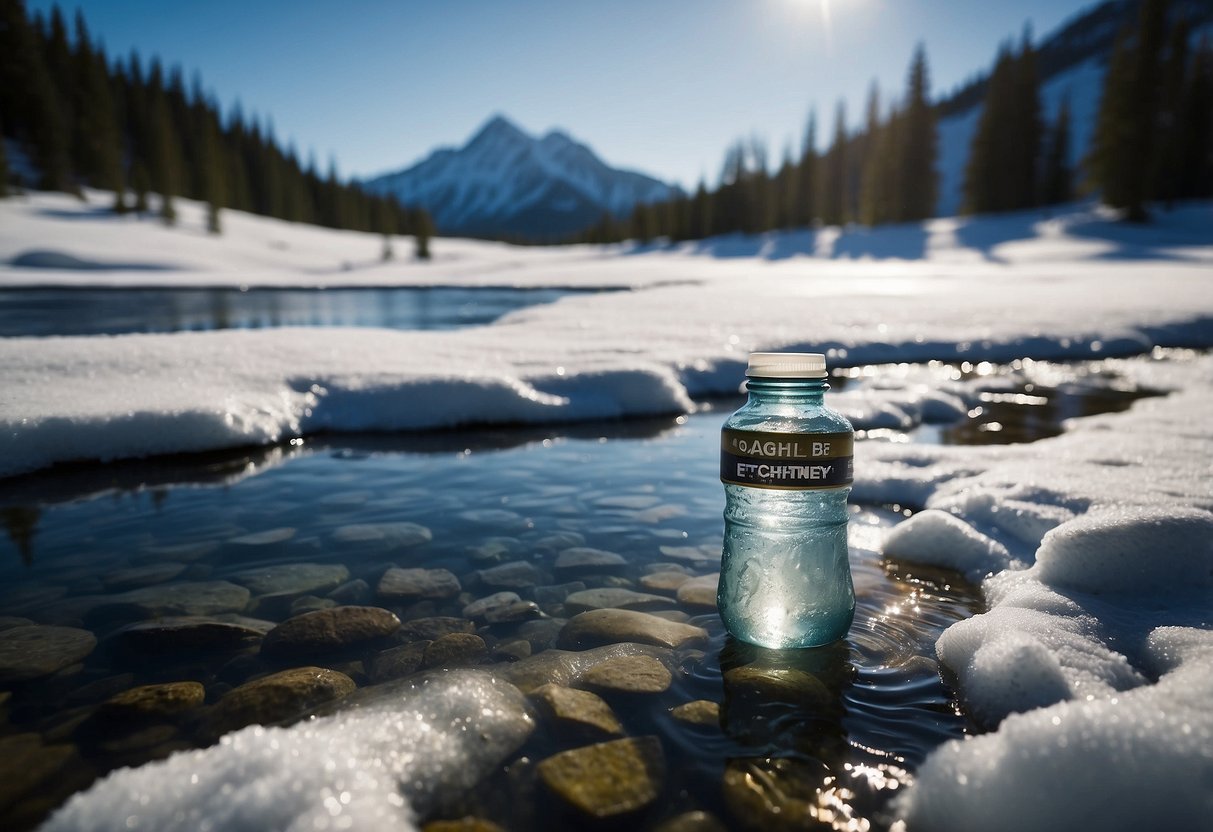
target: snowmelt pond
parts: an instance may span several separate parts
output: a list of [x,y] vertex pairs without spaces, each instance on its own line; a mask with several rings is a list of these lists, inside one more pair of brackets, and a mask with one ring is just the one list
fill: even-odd
[[440,330],[487,324],[513,310],[554,301],[578,289],[486,287],[435,287],[299,289],[291,288],[25,288],[0,290],[0,336],[107,335],[142,332],[167,332],[305,326],[372,327],[415,330]]
[[[859,609],[847,641],[817,650],[775,653],[728,640],[713,609],[724,503],[715,458],[720,424],[733,400],[678,418],[552,428],[310,439],[275,448],[59,470],[1,482],[0,627],[20,634],[18,650],[0,649],[0,705],[8,722],[0,739],[0,827],[33,828],[53,809],[107,773],[131,765],[67,805],[50,829],[378,829],[473,816],[509,829],[576,829],[595,817],[670,829],[887,828],[889,802],[933,748],[972,729],[935,659],[934,642],[947,626],[980,610],[979,591],[954,572],[884,558],[881,535],[910,512],[900,506],[853,505],[850,540]],[[865,441],[971,442],[1025,441],[1057,432],[1065,416],[1123,408],[1141,392],[1096,384],[1030,391],[1004,384],[996,370],[966,418],[951,425],[867,431]],[[862,394],[864,373],[856,372],[840,386]]]

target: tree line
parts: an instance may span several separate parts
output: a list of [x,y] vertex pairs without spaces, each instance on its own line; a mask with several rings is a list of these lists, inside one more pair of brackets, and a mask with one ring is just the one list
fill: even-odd
[[[208,230],[221,233],[221,209],[228,208],[291,221],[384,234],[383,257],[391,257],[391,235],[415,235],[418,255],[426,258],[433,225],[427,211],[405,207],[393,197],[368,194],[357,183],[340,181],[334,163],[322,175],[313,159],[302,162],[293,146],[282,147],[270,123],[244,115],[238,105],[225,116],[196,75],[188,89],[179,66],[166,71],[155,57],[145,66],[137,53],[113,61],[91,37],[82,14],[77,10],[72,38],[58,5],[47,16],[28,16],[22,0],[0,0],[0,133],[28,152],[40,188],[81,195],[83,186],[115,192],[113,208],[117,213],[152,211],[151,193],[160,196],[154,208],[167,225],[177,222],[177,196],[206,202]],[[0,140],[0,197],[11,189],[11,163]]]
[[[1027,28],[1018,46],[1006,43],[1000,49],[989,77],[965,89],[981,89],[981,113],[972,137],[962,184],[962,213],[972,214],[1020,210],[1066,202],[1097,189],[1106,204],[1123,209],[1128,220],[1144,220],[1146,202],[1213,196],[1213,52],[1207,40],[1190,50],[1191,26],[1180,16],[1170,15],[1167,0],[1143,0],[1137,18],[1123,26],[1108,64],[1091,151],[1077,168],[1072,162],[1072,126],[1069,102],[1062,100],[1050,125],[1042,115],[1038,50]],[[799,156],[786,152],[779,168],[771,172],[765,144],[760,140],[738,141],[727,149],[718,186],[710,190],[702,180],[694,192],[668,201],[639,205],[624,219],[608,215],[574,239],[578,242],[605,243],[631,239],[644,243],[660,238],[679,241],[730,233],[749,233],[855,222],[870,226],[932,217],[938,192],[936,123],[941,113],[956,115],[950,108],[930,103],[926,50],[919,46],[911,62],[904,95],[883,112],[875,84],[869,93],[863,126],[849,131],[844,104],[837,105],[830,145],[818,152],[816,115],[811,112]]]
[[662,202],[638,205],[629,217],[620,220],[608,215],[577,238],[581,242],[615,242],[630,238],[645,242],[661,237],[677,241],[731,233],[753,233],[821,224],[840,225],[854,221],[872,225],[925,219],[932,215],[937,193],[935,166],[938,152],[935,111],[929,102],[929,74],[925,49],[919,45],[910,64],[904,96],[883,111],[877,86],[873,85],[868,98],[863,129],[853,132],[848,129],[845,105],[840,101],[835,112],[831,142],[824,153],[818,150],[816,113],[811,111],[799,155],[786,150],[779,168],[771,173],[766,145],[758,138],[735,142],[726,152],[718,187],[710,191],[702,180],[693,194]]

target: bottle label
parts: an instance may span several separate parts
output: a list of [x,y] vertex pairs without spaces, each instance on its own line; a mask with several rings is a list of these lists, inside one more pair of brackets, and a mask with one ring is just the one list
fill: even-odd
[[853,482],[853,436],[850,432],[828,433],[780,433],[726,429],[722,430],[721,480],[728,484],[765,488],[800,490],[845,487]]

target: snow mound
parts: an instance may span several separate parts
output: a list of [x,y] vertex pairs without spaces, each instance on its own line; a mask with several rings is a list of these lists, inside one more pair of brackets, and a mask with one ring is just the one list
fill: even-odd
[[933,509],[921,512],[891,529],[884,542],[884,551],[887,555],[951,568],[964,573],[972,581],[986,574],[1003,570],[1009,566],[1011,558],[1006,546],[975,529],[963,520],[947,512]]
[[523,743],[533,727],[520,691],[483,673],[465,671],[439,675],[384,689],[374,703],[285,728],[250,727],[228,735],[209,749],[177,753],[166,760],[136,768],[116,770],[85,792],[75,795],[42,826],[43,832],[107,832],[132,829],[191,832],[236,832],[403,829],[416,830],[416,820],[446,794],[469,789]]
[[1097,594],[1129,594],[1140,597],[1164,596],[1169,602],[1176,592],[1184,596],[1197,592],[1213,599],[1213,513],[1192,509],[1126,508],[1091,512],[1059,526],[1045,535],[1036,557],[1036,569],[1040,582],[1059,588]]
[[[1004,569],[982,583],[989,611],[950,626],[936,643],[941,662],[953,672],[968,712],[990,732],[940,747],[921,766],[916,782],[894,804],[911,828],[948,830],[1204,828],[1213,806],[1213,614],[1213,497],[1207,486],[1213,439],[1205,426],[1213,401],[1213,359],[1205,357],[1183,363],[1167,374],[1180,391],[1165,398],[1140,401],[1128,412],[1072,421],[1068,434],[1024,446],[908,450],[869,442],[859,463],[877,483],[868,488],[896,490],[907,482],[921,503],[980,527],[1030,566]],[[907,520],[899,544],[896,529],[889,535],[895,546],[925,545],[923,557],[941,558],[930,545],[945,521],[935,512],[920,512],[920,532]],[[969,538],[954,530],[957,561],[969,555]]]
[[1158,682],[1111,696],[1062,703],[1006,718],[995,733],[949,742],[933,753],[919,769],[915,785],[897,800],[910,828],[966,831],[1070,830],[1205,829],[1213,815],[1213,715],[1209,691],[1213,690],[1213,632],[1180,628],[1160,628],[1151,635],[1150,645],[1170,666]]

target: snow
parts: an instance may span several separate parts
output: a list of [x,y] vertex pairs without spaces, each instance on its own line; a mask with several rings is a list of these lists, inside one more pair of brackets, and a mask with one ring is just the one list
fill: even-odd
[[[380,240],[227,213],[228,234],[205,236],[200,206],[184,203],[181,229],[114,217],[63,196],[37,195],[0,203],[0,261],[34,250],[55,251],[95,264],[138,258],[164,271],[0,268],[0,286],[26,283],[128,285],[337,285],[362,281],[391,285],[614,285],[632,291],[574,296],[512,313],[492,325],[444,332],[304,328],[104,337],[0,339],[0,476],[76,459],[107,459],[265,443],[321,430],[391,430],[491,423],[547,422],[691,411],[697,397],[736,391],[749,350],[782,348],[826,351],[831,364],[854,367],[866,384],[833,398],[863,426],[902,429],[963,413],[983,387],[927,360],[965,361],[980,378],[999,360],[1050,386],[1080,383],[1084,369],[1020,358],[1098,358],[1130,380],[1172,392],[1122,413],[1071,420],[1064,435],[1023,446],[942,447],[870,441],[857,444],[855,499],[925,509],[890,533],[885,552],[902,559],[945,564],[980,579],[989,610],[945,630],[936,647],[972,717],[987,733],[934,751],[895,807],[912,828],[1198,828],[1213,812],[1213,494],[1211,490],[1213,357],[1184,354],[1158,361],[1153,345],[1213,346],[1213,214],[1206,203],[1164,212],[1150,229],[1122,227],[1091,206],[972,220],[940,219],[917,226],[728,238],[676,246],[532,249],[456,240],[437,240],[435,262],[370,265]],[[115,775],[65,808],[50,828],[79,828],[132,814],[152,789],[182,788],[171,801],[241,829],[314,822],[325,783],[266,752],[264,742],[319,748],[351,738],[356,767],[381,765],[384,750],[446,736],[392,732],[382,740],[354,714],[287,729],[250,729],[221,747]],[[464,756],[435,751],[433,769],[392,768],[390,776],[429,785],[463,769]],[[384,784],[356,786],[351,811],[383,812]],[[247,814],[225,815],[221,782],[247,797]],[[188,771],[213,771],[201,793],[181,785]],[[274,783],[303,782],[303,792],[286,800]],[[149,816],[149,827],[172,828],[167,816]],[[391,822],[407,821],[407,806],[394,806]]]
[[[440,239],[435,263],[367,266],[355,281],[380,284],[632,286],[634,291],[566,296],[556,303],[519,310],[488,326],[441,332],[293,328],[104,337],[0,338],[0,477],[71,460],[120,458],[274,443],[318,431],[444,428],[470,424],[558,422],[688,412],[695,398],[736,391],[750,349],[821,349],[835,365],[929,360],[1005,361],[1024,355],[1059,358],[1133,354],[1157,344],[1213,345],[1213,296],[1206,279],[1213,256],[1213,221],[1206,205],[1191,205],[1167,215],[1153,242],[1085,207],[1063,216],[1015,215],[988,220],[938,220],[921,227],[930,244],[920,260],[859,260],[818,254],[771,259],[706,253],[692,244],[642,251],[621,247],[520,248]],[[329,231],[227,212],[228,232],[218,239],[202,232],[202,206],[182,201],[183,228],[113,216],[68,196],[39,195],[0,202],[0,261],[30,250],[58,250],[87,262],[137,258],[169,268],[133,271],[0,268],[0,285],[215,285],[342,285],[342,274],[319,266],[380,248],[375,236]],[[967,407],[963,393],[900,378],[891,391],[877,386],[836,397],[859,426],[902,428],[953,417]],[[865,245],[880,251],[882,232],[870,232]],[[1143,280],[1139,258],[1148,258],[1150,279]],[[780,247],[779,235],[767,235],[761,245]],[[964,229],[979,251],[961,242]]]
[[520,745],[534,727],[521,692],[483,673],[457,671],[417,681],[360,691],[362,700],[374,696],[374,702],[287,728],[250,727],[228,735],[212,748],[179,753],[163,761],[115,771],[83,793],[76,794],[41,827],[45,831],[98,832],[121,829],[243,832],[394,829],[417,830],[416,813],[428,811],[445,794],[472,787]]
[[[1213,441],[1206,419],[1213,405],[1213,358],[1199,357],[1170,368],[1168,381],[1181,389],[1168,397],[1140,401],[1127,413],[1072,420],[1068,433],[1028,445],[978,448],[913,448],[875,443],[858,445],[856,494],[899,494],[903,502],[931,507],[891,531],[884,551],[923,561],[992,573],[982,585],[989,611],[951,626],[936,643],[940,660],[955,676],[968,713],[990,732],[942,746],[920,768],[916,784],[897,801],[911,828],[950,829],[1199,828],[1213,809],[1213,629],[1213,493],[1210,489]],[[1150,799],[1117,801],[1108,796],[1141,793]],[[1019,553],[1025,563],[1007,562],[1007,550]]]

